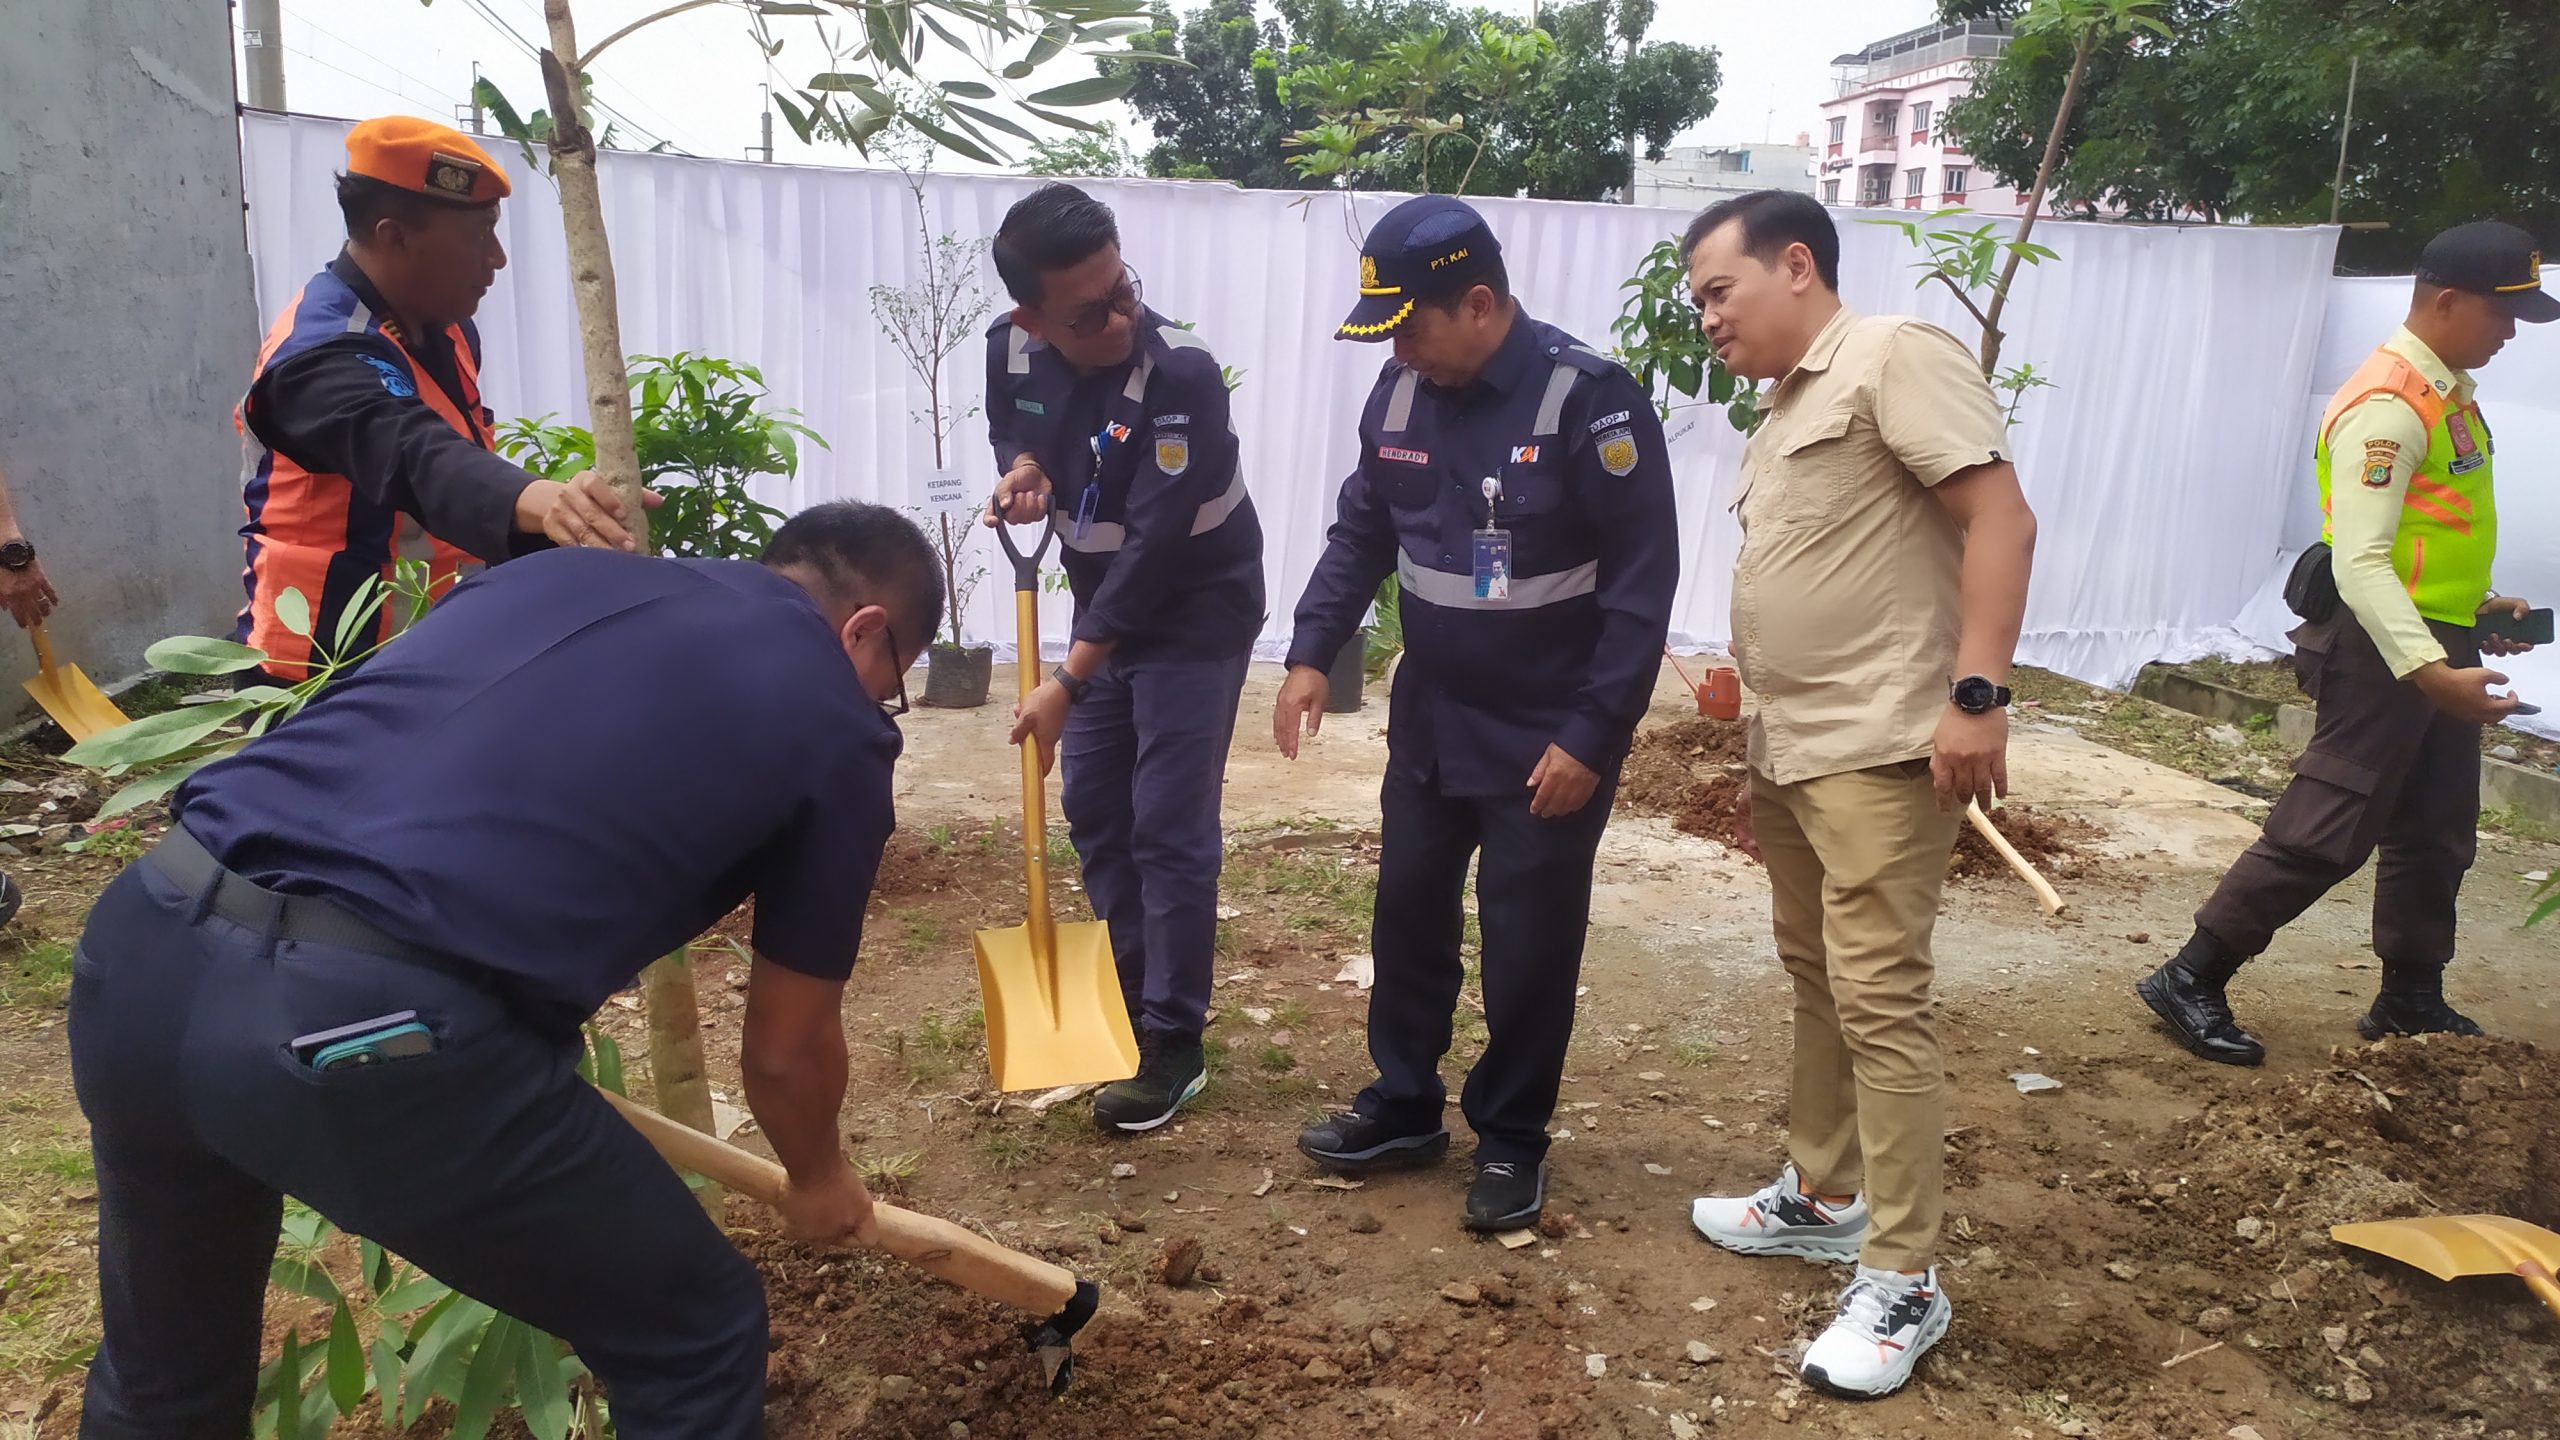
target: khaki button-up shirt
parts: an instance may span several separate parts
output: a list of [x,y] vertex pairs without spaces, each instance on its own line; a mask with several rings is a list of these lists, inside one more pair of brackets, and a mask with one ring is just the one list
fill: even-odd
[[1763,401],[1764,420],[1747,445],[1734,500],[1744,537],[1736,565],[1732,609],[1737,665],[1759,702],[1749,733],[1748,763],[1774,783],[1788,784],[1927,756],[1948,699],[1958,639],[1962,533],[1928,489],[1953,475],[2007,457],[2003,415],[1972,354],[1945,331],[1909,317],[1863,317],[1844,307]]
[[[2406,400],[2389,394],[2369,397],[2342,413],[2327,437],[2332,458],[2331,525],[2333,575],[2342,599],[2368,633],[2393,674],[2403,679],[2429,662],[2447,659],[2446,651],[2416,607],[2405,580],[2395,569],[2393,555],[2411,480],[2429,452],[2432,437],[2426,424]],[[2383,346],[2406,361],[2454,407],[2468,405],[2476,395],[2472,376],[2447,364],[2403,325]],[[2387,484],[2372,485],[2368,467],[2378,460],[2388,465]]]

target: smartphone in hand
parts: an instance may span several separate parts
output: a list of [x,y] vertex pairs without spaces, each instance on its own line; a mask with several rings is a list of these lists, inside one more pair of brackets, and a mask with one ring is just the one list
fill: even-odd
[[2522,617],[2503,610],[2480,615],[2475,625],[2475,633],[2482,636],[2495,636],[2510,642],[2540,646],[2553,644],[2555,635],[2554,611],[2549,608],[2528,610]]

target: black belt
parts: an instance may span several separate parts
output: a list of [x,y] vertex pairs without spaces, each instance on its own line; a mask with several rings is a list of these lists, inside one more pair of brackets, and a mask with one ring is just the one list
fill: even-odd
[[323,898],[279,894],[223,867],[183,825],[172,825],[164,839],[144,856],[142,861],[198,900],[201,913],[213,913],[277,940],[325,945],[442,966],[451,966],[451,959],[392,937]]

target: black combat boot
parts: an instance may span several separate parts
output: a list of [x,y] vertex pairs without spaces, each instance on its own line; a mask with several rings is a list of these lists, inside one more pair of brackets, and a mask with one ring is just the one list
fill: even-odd
[[2443,1033],[2464,1036],[2481,1036],[2486,1032],[2476,1023],[2451,1007],[2443,996],[2441,967],[2394,967],[2386,961],[2381,989],[2370,1010],[2356,1022],[2359,1035],[2371,1042],[2385,1037]]
[[2209,933],[2198,929],[2177,956],[2135,984],[2136,994],[2157,1014],[2178,1041],[2201,1058],[2223,1064],[2253,1066],[2264,1063],[2264,1046],[2238,1025],[2224,993],[2227,983],[2248,958],[2231,952]]

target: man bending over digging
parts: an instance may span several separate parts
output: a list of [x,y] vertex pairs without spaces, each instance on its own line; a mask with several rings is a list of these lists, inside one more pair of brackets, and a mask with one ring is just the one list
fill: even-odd
[[74,1078],[96,1152],[104,1335],[87,1379],[84,1438],[245,1435],[260,1356],[262,1302],[286,1193],[488,1305],[566,1340],[605,1386],[624,1440],[717,1440],[760,1435],[768,1333],[760,1280],[651,1147],[575,1074],[581,1021],[644,968],[755,895],[757,908],[741,1063],[748,1104],[790,1177],[782,1208],[792,1235],[819,1244],[869,1239],[873,1204],[837,1138],[848,1064],[838,1011],[891,816],[904,673],[940,621],[939,569],[916,527],[884,507],[833,502],[792,517],[757,562],[657,559],[586,548],[534,554],[465,583],[411,631],[277,730],[182,786],[168,837],[106,890],[77,950],[69,1023]]

